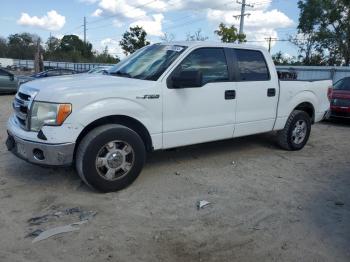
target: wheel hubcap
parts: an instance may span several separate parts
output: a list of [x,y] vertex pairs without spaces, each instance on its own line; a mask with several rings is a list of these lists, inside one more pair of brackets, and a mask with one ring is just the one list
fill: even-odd
[[122,165],[122,164],[124,160],[122,153],[118,151],[117,151],[113,153],[109,153],[107,156],[107,166],[111,168],[116,168]]
[[96,169],[99,175],[105,179],[111,181],[118,179],[127,175],[133,166],[134,162],[134,152],[132,147],[127,143],[123,141],[117,140],[116,141],[112,141],[103,146],[99,151],[96,158]]
[[307,133],[307,125],[305,121],[303,120],[299,120],[295,125],[292,134],[292,141],[296,144],[301,144],[305,140]]

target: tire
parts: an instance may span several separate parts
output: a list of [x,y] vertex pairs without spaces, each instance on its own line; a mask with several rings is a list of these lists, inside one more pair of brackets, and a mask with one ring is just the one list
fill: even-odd
[[95,189],[102,192],[114,192],[125,188],[135,181],[142,170],[145,162],[146,152],[144,142],[136,132],[124,126],[115,124],[108,124],[96,128],[89,132],[82,140],[77,149],[76,156],[76,169],[80,177],[86,184]]
[[[296,151],[301,150],[305,146],[308,141],[311,131],[311,121],[310,117],[306,112],[298,110],[294,110],[289,117],[285,126],[284,129],[278,132],[278,143],[283,149],[291,151]],[[303,131],[297,132],[302,129]],[[296,128],[299,127],[299,129]],[[302,128],[305,127],[305,131],[304,128]]]

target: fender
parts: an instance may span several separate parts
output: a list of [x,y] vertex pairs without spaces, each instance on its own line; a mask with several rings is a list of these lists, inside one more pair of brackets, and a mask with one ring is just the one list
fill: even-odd
[[[318,104],[318,99],[316,95],[312,91],[302,90],[304,91],[294,92],[290,90],[289,90],[287,94],[281,94],[281,99],[279,102],[277,117],[276,122],[274,128],[274,130],[279,130],[283,129],[285,125],[288,118],[294,109],[299,105],[303,103],[309,103],[314,107],[312,108],[316,109]],[[283,90],[280,91],[283,92]]]
[[148,107],[141,103],[125,98],[108,98],[94,101],[86,105],[74,113],[69,121],[70,122],[79,123],[84,127],[97,120],[106,117],[113,115],[122,115],[127,116],[133,118],[141,123],[146,127],[150,134],[154,134],[161,133],[161,122],[158,118],[156,113],[155,115],[156,110],[152,110]]

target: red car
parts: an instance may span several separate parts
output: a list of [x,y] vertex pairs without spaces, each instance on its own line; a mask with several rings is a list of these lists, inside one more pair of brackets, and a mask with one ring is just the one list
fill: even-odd
[[339,118],[349,118],[350,120],[350,77],[347,77],[342,79],[335,83],[332,89],[329,89],[329,93],[328,95],[330,99],[331,105],[331,113],[330,117]]

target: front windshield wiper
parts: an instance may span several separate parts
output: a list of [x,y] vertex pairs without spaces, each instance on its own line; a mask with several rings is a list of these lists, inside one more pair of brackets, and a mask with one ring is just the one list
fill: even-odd
[[133,78],[132,77],[129,73],[118,71],[114,72],[112,72],[109,74],[123,77]]

